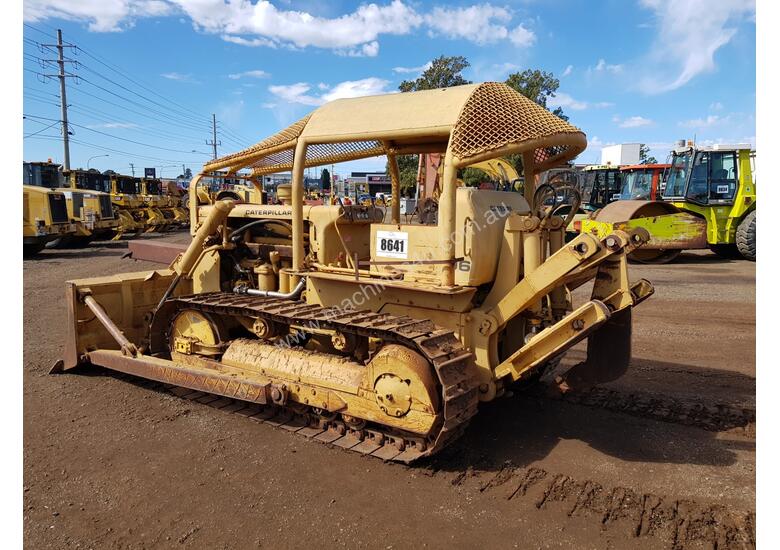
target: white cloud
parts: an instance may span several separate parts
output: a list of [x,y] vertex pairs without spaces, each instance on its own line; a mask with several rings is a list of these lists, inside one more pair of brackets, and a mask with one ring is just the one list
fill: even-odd
[[318,106],[322,104],[321,98],[307,94],[311,88],[309,84],[301,82],[290,85],[272,85],[268,88],[271,93],[287,103],[298,103],[306,105]]
[[432,34],[483,45],[506,40],[519,47],[528,47],[536,41],[535,33],[519,22],[513,23],[514,13],[508,8],[484,3],[455,8],[444,5],[423,10],[410,0],[383,0],[384,4],[374,3],[361,4],[351,12],[332,17],[317,16],[302,10],[289,10],[278,7],[268,0],[100,0],[25,0],[24,18],[28,21],[56,18],[88,22],[91,31],[120,31],[132,25],[135,19],[185,13],[198,31],[220,35],[224,41],[246,46],[305,48],[310,47],[330,49],[339,54],[349,56],[376,57],[379,51],[381,35],[406,35],[422,29]]
[[98,2],[87,0],[24,0],[24,21],[34,22],[51,18],[56,18],[74,21],[86,21],[91,32],[117,32],[132,26],[136,18],[170,15],[174,11],[172,6],[169,2],[162,0],[102,0]]
[[609,64],[603,59],[599,59],[594,69],[597,72],[609,72],[615,74],[619,73],[623,71],[623,65],[617,64]]
[[330,87],[331,86],[326,83],[321,82],[316,86],[321,90],[326,90],[330,88]]
[[644,63],[645,77],[639,82],[640,90],[652,94],[666,92],[679,88],[700,74],[716,70],[714,56],[718,49],[729,43],[737,31],[737,24],[745,20],[755,22],[755,0],[687,0],[683,2],[672,0],[640,0],[640,4],[654,12],[658,28],[655,40],[648,55],[649,63]]
[[563,71],[561,76],[564,77],[568,76],[572,73],[573,67],[574,66],[570,64]]
[[171,80],[185,82],[193,82],[192,75],[190,74],[185,74],[174,72],[170,72],[168,73],[164,73],[159,76]]
[[577,100],[568,94],[559,92],[547,100],[548,107],[559,107],[572,110],[584,110],[591,107],[602,108],[613,106],[613,103],[607,102],[602,102],[590,103],[585,101]]
[[525,28],[521,23],[510,33],[509,39],[515,46],[522,47],[528,47],[534,44],[536,40],[536,37],[534,32]]
[[632,116],[622,120],[617,116],[612,118],[614,122],[618,123],[619,127],[624,128],[634,128],[646,126],[653,124],[653,120],[640,116]]
[[723,108],[723,104],[717,101],[710,104],[709,107],[710,110],[722,110]]
[[424,22],[428,27],[430,36],[440,35],[453,39],[461,39],[470,41],[480,45],[490,44],[507,39],[517,46],[524,47],[532,45],[536,39],[535,33],[520,24],[510,31],[506,25],[512,21],[512,12],[507,8],[485,3],[466,7],[434,7],[424,18]]
[[228,78],[235,80],[246,77],[253,78],[267,78],[271,76],[267,71],[257,69],[259,70],[250,70],[237,73],[228,74]]
[[682,127],[698,129],[707,128],[723,124],[729,122],[730,117],[728,115],[724,117],[717,115],[709,115],[704,118],[698,118],[679,122],[678,124]]
[[556,93],[554,97],[550,97],[547,102],[549,106],[567,108],[573,110],[585,110],[588,106],[587,102],[577,100],[565,93]]
[[137,128],[141,127],[137,124],[133,123],[110,122],[109,123],[95,124],[87,125],[87,127],[92,128],[121,129],[128,129]]
[[345,50],[336,50],[336,54],[352,57],[376,57],[379,52],[379,45],[378,41],[373,41],[356,47]]
[[415,74],[419,74],[431,67],[432,63],[430,62],[418,67],[395,67],[391,70],[395,73],[400,74],[409,74],[413,73]]
[[271,109],[275,108],[277,105],[276,103],[270,102],[265,102],[261,104],[261,106],[262,108]]
[[388,93],[387,87],[390,81],[374,77],[370,77],[365,79],[341,82],[335,85],[326,93],[319,95],[310,94],[312,87],[309,83],[301,82],[289,85],[273,85],[268,88],[271,93],[281,100],[287,103],[296,103],[305,105],[316,106],[338,99]]
[[370,77],[365,79],[353,81],[345,81],[335,85],[330,91],[321,97],[326,102],[337,99],[366,96],[388,93],[387,87],[389,81],[374,77]]
[[226,34],[221,36],[224,41],[250,47],[267,47],[276,48],[277,44],[271,40],[263,38],[256,38],[248,39],[241,37]]

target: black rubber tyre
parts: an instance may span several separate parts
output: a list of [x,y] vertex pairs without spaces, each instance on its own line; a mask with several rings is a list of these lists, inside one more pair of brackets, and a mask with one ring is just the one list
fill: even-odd
[[74,236],[70,235],[61,237],[53,241],[47,246],[48,248],[65,249],[71,249],[86,248],[94,240],[94,236],[91,235],[87,236]]
[[46,243],[44,242],[34,242],[36,243],[23,244],[23,257],[30,257],[36,255],[41,252],[44,248]]
[[628,254],[628,259],[631,263],[650,264],[664,264],[672,262],[679,256],[682,251],[678,249],[667,250],[647,249],[640,248]]
[[712,252],[725,259],[742,259],[743,257],[738,249],[736,244],[709,244],[708,246]]
[[744,217],[737,229],[736,236],[736,245],[741,256],[750,261],[756,261],[756,212],[755,210]]

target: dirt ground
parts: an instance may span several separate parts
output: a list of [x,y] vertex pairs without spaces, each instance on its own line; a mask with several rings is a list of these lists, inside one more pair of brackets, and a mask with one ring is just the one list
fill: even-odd
[[[434,458],[409,468],[342,451],[251,419],[148,387],[140,381],[96,369],[75,374],[48,375],[49,366],[60,356],[65,322],[64,283],[68,279],[142,270],[157,265],[121,258],[127,243],[102,243],[81,251],[47,251],[24,263],[24,539],[28,548],[410,548],[739,548],[755,547],[755,263],[722,260],[707,252],[684,254],[675,265],[631,267],[632,278],[643,276],[654,283],[657,293],[634,311],[633,365],[621,380],[556,401],[538,390],[514,395],[484,406],[461,440]],[[581,360],[585,348],[574,348],[565,362]]]

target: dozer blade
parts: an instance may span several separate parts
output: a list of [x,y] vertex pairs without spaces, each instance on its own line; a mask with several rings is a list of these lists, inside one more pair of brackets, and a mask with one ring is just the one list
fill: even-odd
[[588,337],[587,360],[577,364],[563,375],[563,380],[570,388],[580,390],[588,389],[594,385],[615,380],[624,374],[628,367],[631,356],[632,308],[626,308],[612,314],[608,320]]

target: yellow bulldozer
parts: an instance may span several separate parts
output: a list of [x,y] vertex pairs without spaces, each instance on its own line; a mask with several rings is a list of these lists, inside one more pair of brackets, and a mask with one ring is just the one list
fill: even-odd
[[[564,244],[564,219],[553,215],[530,184],[521,193],[457,187],[457,169],[508,154],[522,154],[525,182],[535,182],[535,175],[572,159],[586,148],[586,135],[502,83],[483,83],[442,89],[337,100],[325,104],[291,126],[249,148],[209,162],[190,184],[191,244],[168,268],[69,281],[66,290],[68,310],[64,356],[52,369],[58,373],[89,364],[252,404],[254,417],[327,443],[383,459],[408,462],[436,453],[461,435],[481,404],[509,394],[508,388],[540,378],[571,346],[588,339],[587,359],[560,375],[560,388],[589,386],[621,376],[630,361],[631,309],[654,292],[648,280],[630,280],[626,255],[648,240],[646,230],[615,231],[602,238],[585,233]],[[387,223],[375,205],[304,205],[304,169],[384,155],[388,159],[392,182],[391,220]],[[397,155],[429,153],[445,155],[437,225],[401,224]],[[278,205],[198,201],[198,180],[225,168],[231,173],[248,168],[255,176],[292,171],[291,198]],[[592,284],[589,296],[575,304],[571,291]]]
[[115,239],[128,235],[138,236],[151,226],[147,223],[148,213],[141,198],[138,194],[140,187],[140,178],[118,174],[110,169],[102,174],[107,180],[105,184],[109,190],[114,208],[120,223]]

